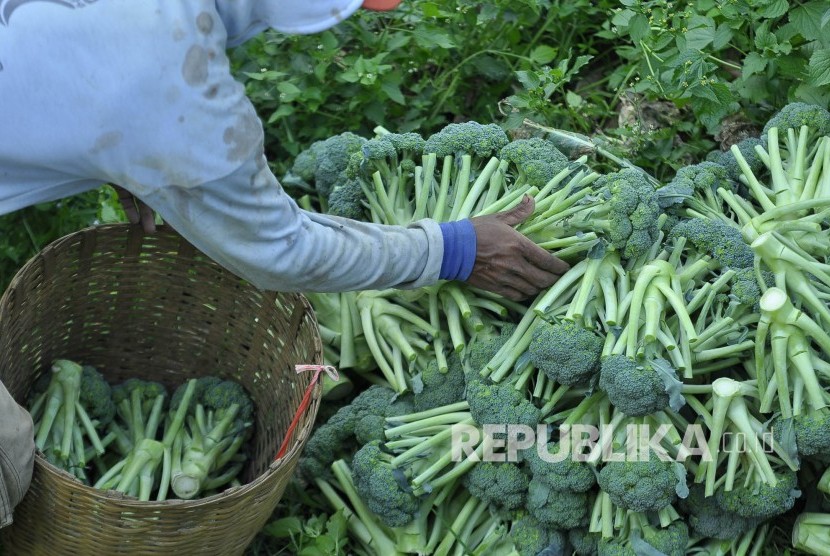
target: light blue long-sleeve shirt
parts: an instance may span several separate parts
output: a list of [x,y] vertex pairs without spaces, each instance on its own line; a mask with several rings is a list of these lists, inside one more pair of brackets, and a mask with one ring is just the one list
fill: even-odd
[[232,78],[225,50],[270,27],[289,33],[313,33],[333,25],[357,10],[362,0],[192,0],[185,2],[147,0],[0,0],[0,214],[93,189],[104,183],[120,185],[151,206],[182,235],[216,261],[261,288],[284,291],[336,291],[424,286],[438,281],[444,250],[442,233],[436,221],[424,220],[407,227],[380,226],[304,212],[282,189],[265,162],[262,125],[242,86]]

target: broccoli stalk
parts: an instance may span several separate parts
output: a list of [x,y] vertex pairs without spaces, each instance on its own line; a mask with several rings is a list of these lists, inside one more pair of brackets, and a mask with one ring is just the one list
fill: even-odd
[[799,515],[793,527],[792,536],[792,544],[795,549],[804,551],[810,554],[822,555],[830,552],[830,514],[810,512],[806,512]]

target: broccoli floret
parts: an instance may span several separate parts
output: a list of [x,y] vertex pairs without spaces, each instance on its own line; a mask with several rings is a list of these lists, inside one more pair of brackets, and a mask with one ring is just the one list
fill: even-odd
[[509,142],[507,135],[497,124],[489,124],[483,125],[476,122],[466,122],[458,124],[449,124],[441,130],[428,138],[425,143],[423,150],[424,154],[435,153],[437,157],[453,156],[468,154],[483,158],[494,156]]
[[511,384],[493,383],[477,378],[467,381],[466,398],[470,407],[470,412],[475,422],[480,425],[491,424],[521,424],[535,428],[540,420],[540,410],[524,397],[522,393],[514,388]]
[[311,480],[317,477],[326,477],[330,475],[330,465],[341,455],[342,449],[354,433],[348,431],[333,418],[328,422],[323,424],[317,428],[307,442],[298,465],[302,474],[306,479]]
[[686,548],[689,541],[689,532],[686,523],[680,520],[675,520],[665,528],[645,527],[643,531],[643,540],[656,549],[667,556],[685,556],[687,552]]
[[706,162],[687,166],[679,169],[671,182],[657,191],[659,205],[662,210],[683,202],[699,212],[721,212],[722,202],[718,196],[717,189],[723,188],[729,191],[734,190],[735,186],[726,168],[714,162]]
[[355,437],[360,444],[364,444],[376,440],[382,441],[385,440],[384,431],[386,427],[386,418],[408,414],[414,411],[413,397],[410,395],[395,398],[378,414],[371,413],[371,410],[364,410],[361,417],[356,422],[354,428]]
[[[586,462],[581,462],[571,457],[566,457],[560,461],[546,461],[539,456],[537,449],[533,447],[523,451],[522,456],[529,468],[534,478],[546,482],[551,488],[576,492],[588,492],[596,483],[596,475]],[[552,453],[556,453],[555,449],[548,448]]]
[[216,383],[202,391],[199,401],[206,409],[214,411],[217,419],[221,419],[224,411],[226,411],[233,406],[237,406],[236,415],[236,419],[244,423],[252,420],[254,412],[253,402],[240,383],[231,380],[222,380]]
[[408,132],[404,133],[385,133],[379,137],[391,144],[395,150],[399,160],[408,159],[412,160],[423,154],[426,142],[420,134],[413,132]]
[[510,510],[519,508],[524,504],[528,489],[529,481],[528,477],[517,465],[510,463],[483,462],[478,464],[464,476],[464,484],[472,495],[490,504]]
[[561,384],[569,386],[587,382],[598,370],[604,340],[597,334],[571,321],[559,323],[542,322],[534,329],[528,350],[531,362],[551,379]]
[[316,164],[314,176],[314,188],[322,197],[327,198],[335,186],[346,181],[346,171],[352,154],[361,150],[367,140],[351,132],[345,132],[329,138],[321,142],[317,148]]
[[[764,167],[763,161],[757,156],[756,146],[762,146],[763,142],[758,138],[751,137],[743,140],[736,144],[739,151],[746,161],[754,175],[757,175]],[[738,181],[743,174],[741,169],[734,154],[730,151],[719,152],[714,156],[712,161],[724,167],[732,180]]]
[[568,166],[569,162],[567,157],[563,154],[549,141],[539,138],[513,140],[501,149],[499,157],[515,164],[519,171],[517,179],[530,185],[542,188],[553,178]]
[[568,531],[568,539],[575,556],[597,556],[598,542],[602,536],[597,533],[591,533],[585,528],[575,528]]
[[553,554],[564,554],[568,541],[562,532],[549,528],[530,515],[524,515],[519,519],[513,522],[510,532],[510,536],[514,542],[516,549],[521,556],[537,556],[548,549]]
[[371,511],[375,513],[382,522],[390,527],[403,527],[413,520],[419,507],[419,501],[412,493],[405,490],[401,486],[403,475],[402,471],[392,468],[389,461],[389,456],[381,451],[379,442],[375,441],[365,445],[355,453],[352,463],[353,479],[356,490]]
[[715,493],[716,502],[721,509],[744,518],[752,518],[765,520],[784,513],[790,510],[801,493],[797,488],[797,475],[788,469],[776,475],[777,479],[775,485],[764,483],[759,480],[751,481],[747,484],[742,483],[738,485],[731,491],[719,490]]
[[526,505],[527,510],[538,520],[544,524],[557,529],[569,529],[586,525],[588,520],[591,506],[587,493],[574,492],[565,490],[558,490],[554,488],[547,482],[536,477],[530,481]]
[[418,412],[455,403],[463,399],[465,387],[465,377],[461,360],[457,354],[453,353],[447,358],[448,370],[444,373],[440,372],[437,360],[431,360],[421,375],[421,380],[423,384],[423,389],[415,394],[413,400],[414,410]]
[[723,511],[717,503],[714,496],[705,497],[705,487],[701,484],[695,484],[690,488],[688,497],[680,501],[680,508],[686,515],[686,520],[695,536],[725,540],[739,538],[742,534],[751,529],[757,524],[757,520],[745,518]]
[[[204,376],[196,380],[195,386],[190,403],[192,405],[198,403],[205,391],[221,383],[222,379],[215,376]],[[187,390],[188,384],[184,383],[175,390],[169,402],[170,408],[174,410],[178,408]],[[113,390],[115,399],[115,391],[118,387]]]
[[822,410],[798,414],[793,419],[793,426],[796,437],[796,442],[799,454],[806,457],[821,456],[830,456],[830,413],[826,410]]
[[608,236],[612,245],[625,259],[636,258],[648,252],[659,236],[658,218],[660,214],[657,192],[644,173],[631,169],[624,169],[618,172],[599,177],[595,187],[606,188],[610,195],[608,206]]
[[98,428],[104,427],[110,423],[115,415],[116,409],[115,405],[112,399],[112,389],[109,383],[104,379],[103,375],[93,367],[89,366],[83,366],[82,371],[79,402],[86,411],[90,418],[98,421]]
[[763,128],[762,136],[766,136],[770,129],[774,127],[779,128],[779,134],[783,134],[788,129],[794,129],[797,133],[803,126],[807,126],[815,133],[820,136],[826,135],[830,134],[830,112],[822,107],[801,102],[794,102],[787,105],[774,115]]
[[670,239],[684,237],[699,251],[709,255],[723,267],[731,269],[752,268],[754,261],[754,253],[751,247],[744,241],[741,231],[737,228],[719,220],[693,218],[681,222],[674,226],[671,232]]
[[[755,307],[758,303],[762,295],[761,287],[752,268],[736,269],[730,288],[730,293],[733,299],[739,304],[751,307]],[[775,284],[774,275],[768,271],[762,271],[762,276],[766,285],[770,286]]]
[[617,409],[630,416],[644,416],[664,409],[670,406],[671,397],[667,390],[666,381],[657,368],[675,371],[669,362],[659,358],[641,363],[623,355],[611,355],[602,359],[599,383],[599,388],[606,392],[610,401]]
[[476,334],[468,345],[465,357],[467,358],[471,372],[475,374],[479,373],[492,359],[496,354],[509,339],[516,330],[516,325],[512,323],[507,323],[501,329],[499,333]]
[[340,185],[334,187],[328,198],[328,213],[332,215],[357,220],[365,220],[365,212],[364,203],[366,199],[364,192],[359,181],[353,179],[349,179]]
[[319,157],[322,150],[323,141],[316,141],[309,146],[306,150],[300,152],[295,159],[291,169],[291,173],[308,183],[313,183],[314,181]]
[[658,456],[650,452],[646,461],[612,461],[605,464],[598,474],[598,482],[601,489],[608,494],[614,504],[623,508],[637,512],[657,511],[673,503],[676,498],[676,491],[678,480],[674,462],[661,460]]

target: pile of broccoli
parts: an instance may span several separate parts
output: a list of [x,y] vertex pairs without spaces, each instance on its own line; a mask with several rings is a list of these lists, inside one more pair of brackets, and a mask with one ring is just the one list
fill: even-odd
[[[795,548],[812,554],[830,554],[827,520],[830,482],[830,186],[830,111],[795,102],[773,115],[760,137],[744,140],[729,151],[679,169],[675,177],[663,184],[628,164],[603,174],[591,170],[586,157],[571,161],[544,136],[511,140],[499,127],[471,122],[454,124],[429,137],[380,130],[355,150],[343,141],[341,186],[354,187],[356,216],[380,224],[407,224],[421,218],[450,221],[507,209],[529,194],[536,202],[534,214],[517,228],[541,247],[573,264],[565,276],[535,299],[520,304],[456,283],[444,283],[414,291],[391,291],[312,297],[328,345],[327,358],[367,388],[315,430],[301,464],[302,481],[318,490],[319,500],[348,516],[350,536],[356,553],[411,554],[599,555],[772,554]],[[537,437],[529,444],[521,445],[528,430]]]

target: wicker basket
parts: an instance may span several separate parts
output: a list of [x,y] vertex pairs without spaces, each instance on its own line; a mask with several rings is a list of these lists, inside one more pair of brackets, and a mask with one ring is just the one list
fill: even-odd
[[167,227],[147,236],[137,226],[117,225],[87,229],[54,242],[24,266],[0,300],[0,378],[19,403],[25,403],[33,383],[55,358],[69,358],[98,367],[112,383],[131,377],[157,380],[173,388],[189,378],[209,374],[234,378],[247,388],[257,407],[251,460],[241,479],[244,485],[207,498],[187,501],[141,502],[85,486],[37,456],[31,488],[15,512],[14,524],[0,532],[6,555],[54,555],[175,554],[226,555],[241,554],[274,510],[294,469],[319,407],[319,386],[308,411],[298,425],[292,447],[280,462],[272,462],[311,377],[294,373],[295,363],[322,364],[322,347],[314,314],[304,296],[260,292],[218,266]]

